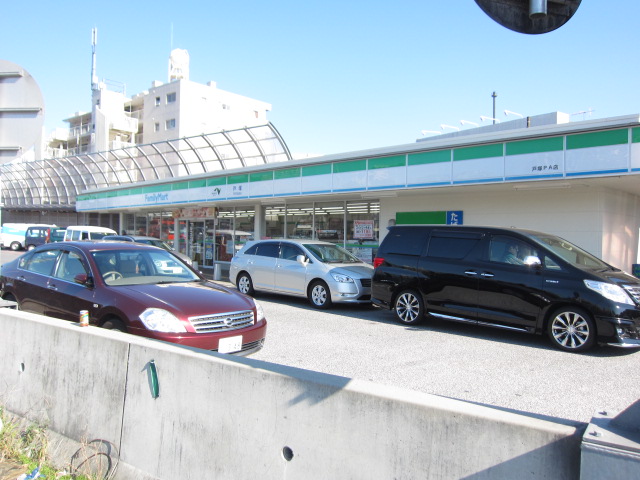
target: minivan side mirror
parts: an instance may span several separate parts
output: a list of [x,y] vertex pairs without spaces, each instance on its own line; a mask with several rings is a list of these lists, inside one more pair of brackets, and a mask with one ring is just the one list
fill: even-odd
[[524,264],[528,266],[535,267],[541,267],[541,260],[536,256],[531,255],[524,258]]

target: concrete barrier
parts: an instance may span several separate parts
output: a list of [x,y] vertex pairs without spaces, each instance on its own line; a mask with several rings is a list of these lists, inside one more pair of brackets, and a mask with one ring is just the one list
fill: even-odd
[[115,479],[244,479],[361,479],[580,479],[580,447],[585,424],[544,419],[416,392],[315,372],[197,350],[11,310],[0,309],[0,404],[19,418],[47,426],[52,436],[52,454],[57,464],[88,466],[99,457],[103,462],[99,468],[110,471]]

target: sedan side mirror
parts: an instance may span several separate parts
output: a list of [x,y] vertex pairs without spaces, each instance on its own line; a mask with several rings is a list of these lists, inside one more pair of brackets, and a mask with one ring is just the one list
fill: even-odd
[[74,278],[74,282],[91,288],[94,286],[93,278],[85,273],[80,273],[82,274],[77,274]]
[[305,265],[308,263],[307,259],[305,255],[297,255],[296,257],[296,261],[304,265]]

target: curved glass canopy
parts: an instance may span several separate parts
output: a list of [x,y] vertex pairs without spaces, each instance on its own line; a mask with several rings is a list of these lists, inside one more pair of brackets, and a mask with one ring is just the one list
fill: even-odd
[[75,205],[77,195],[84,192],[107,187],[202,174],[217,171],[291,160],[291,154],[274,125],[270,124],[195,136],[143,145],[135,145],[109,151],[30,161],[18,161],[0,165],[0,175],[2,182],[2,199],[4,207],[28,207],[41,208],[70,207]]

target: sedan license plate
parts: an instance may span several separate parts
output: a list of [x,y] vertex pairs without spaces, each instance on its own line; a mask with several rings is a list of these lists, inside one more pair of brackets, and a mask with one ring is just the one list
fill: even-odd
[[232,353],[241,350],[242,346],[242,336],[236,336],[232,337],[224,338],[219,340],[219,344],[218,353]]

